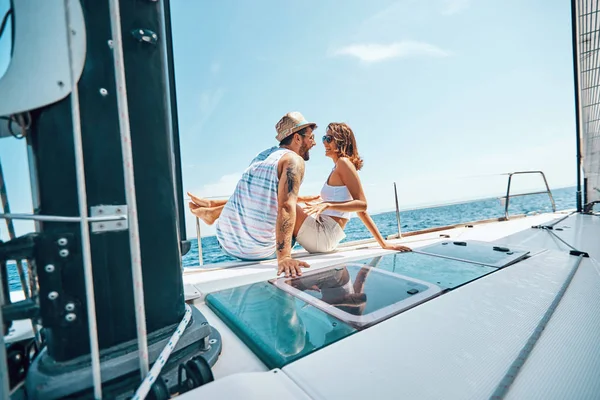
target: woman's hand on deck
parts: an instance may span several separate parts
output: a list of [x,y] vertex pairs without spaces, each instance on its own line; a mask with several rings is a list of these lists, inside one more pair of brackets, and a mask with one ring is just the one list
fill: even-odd
[[383,246],[382,247],[387,250],[392,250],[402,252],[408,252],[412,251],[412,249],[408,247],[399,244],[395,244],[387,243]]
[[313,214],[317,216],[319,215],[331,205],[328,203],[323,202],[321,203],[309,204],[308,203],[306,208],[304,209],[307,215],[313,215]]
[[299,196],[297,200],[298,203],[307,203],[318,200],[320,199],[320,195],[314,195],[310,196]]

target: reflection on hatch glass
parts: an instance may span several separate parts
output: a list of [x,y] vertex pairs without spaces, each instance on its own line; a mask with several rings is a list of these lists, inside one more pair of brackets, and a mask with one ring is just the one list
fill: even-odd
[[292,279],[286,279],[285,283],[297,289],[339,309],[355,315],[362,315],[371,313],[392,304],[406,299],[412,296],[412,293],[417,293],[427,289],[427,285],[401,279],[395,279],[386,274],[377,273],[367,266],[350,265],[320,271],[316,273]]
[[374,264],[345,263],[337,266],[328,267],[305,273],[302,277],[292,278],[281,278],[271,281],[278,287],[298,297],[332,315],[358,328],[364,328],[412,307],[441,293],[441,289],[437,286],[412,278],[374,268]]
[[530,252],[519,248],[515,248],[511,246],[504,246],[486,242],[470,241],[459,241],[445,240],[416,250],[416,252],[442,256],[479,263],[498,268],[500,268],[519,260],[525,257]]
[[378,268],[394,273],[418,279],[435,284],[445,289],[451,289],[469,282],[497,270],[497,268],[461,261],[412,252],[382,256],[359,262],[366,263],[370,262]]

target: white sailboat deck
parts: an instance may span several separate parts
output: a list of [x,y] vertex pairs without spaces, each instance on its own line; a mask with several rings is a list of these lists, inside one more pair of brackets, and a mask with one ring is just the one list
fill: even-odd
[[[352,399],[357,398],[492,398],[499,385],[506,381],[509,369],[552,305],[556,305],[544,329],[504,397],[534,399],[597,398],[600,391],[600,260],[600,216],[563,213],[545,214],[506,221],[465,226],[405,238],[399,241],[416,249],[440,240],[440,235],[449,235],[451,240],[476,240],[523,247],[534,252],[534,256],[468,284],[315,352],[278,370],[269,370],[204,303],[204,295],[219,290],[274,278],[276,262],[269,262],[205,271],[185,271],[186,294],[197,298],[191,300],[222,335],[223,351],[213,370],[216,381],[180,397],[183,398],[210,397],[247,399],[270,398]],[[375,243],[361,243],[327,255],[298,255],[311,264],[312,269],[387,253]],[[546,231],[531,226],[550,224],[563,218],[551,231],[576,249],[589,253],[590,258],[583,258],[570,283],[568,279],[579,258],[569,254],[570,248]]]

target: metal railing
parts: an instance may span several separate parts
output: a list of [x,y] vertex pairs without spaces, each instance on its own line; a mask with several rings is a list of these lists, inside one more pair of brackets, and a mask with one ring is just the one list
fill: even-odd
[[510,199],[511,197],[510,191],[512,179],[513,175],[530,174],[540,174],[543,178],[546,189],[545,191],[530,192],[526,193],[517,194],[513,194],[512,197],[516,197],[532,195],[543,194],[548,194],[550,200],[552,205],[553,212],[556,212],[556,206],[548,184],[545,175],[542,171],[520,171],[516,172],[508,173],[508,179],[507,190],[505,200],[505,220],[509,220],[509,211],[508,213]]
[[199,266],[203,266],[204,265],[203,260],[203,253],[202,248],[201,235],[200,222],[198,217],[196,217],[196,229],[198,248],[198,252]]
[[395,203],[396,210],[397,230],[398,230],[397,237],[398,239],[402,238],[401,229],[400,213],[399,206],[397,190],[396,182],[394,182],[393,187],[394,187]]

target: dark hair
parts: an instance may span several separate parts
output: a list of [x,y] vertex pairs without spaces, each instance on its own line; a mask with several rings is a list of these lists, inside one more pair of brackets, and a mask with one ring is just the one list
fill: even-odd
[[308,128],[312,128],[313,126],[307,126],[298,131],[293,134],[288,135],[288,136],[281,141],[280,142],[280,146],[285,146],[290,145],[292,141],[295,134],[298,134],[302,136],[306,135],[308,132],[307,133]]
[[351,128],[345,123],[330,123],[327,128],[326,132],[332,136],[337,144],[338,152],[340,157],[346,157],[353,163],[357,170],[361,169],[364,163],[360,157],[358,151],[355,137]]

